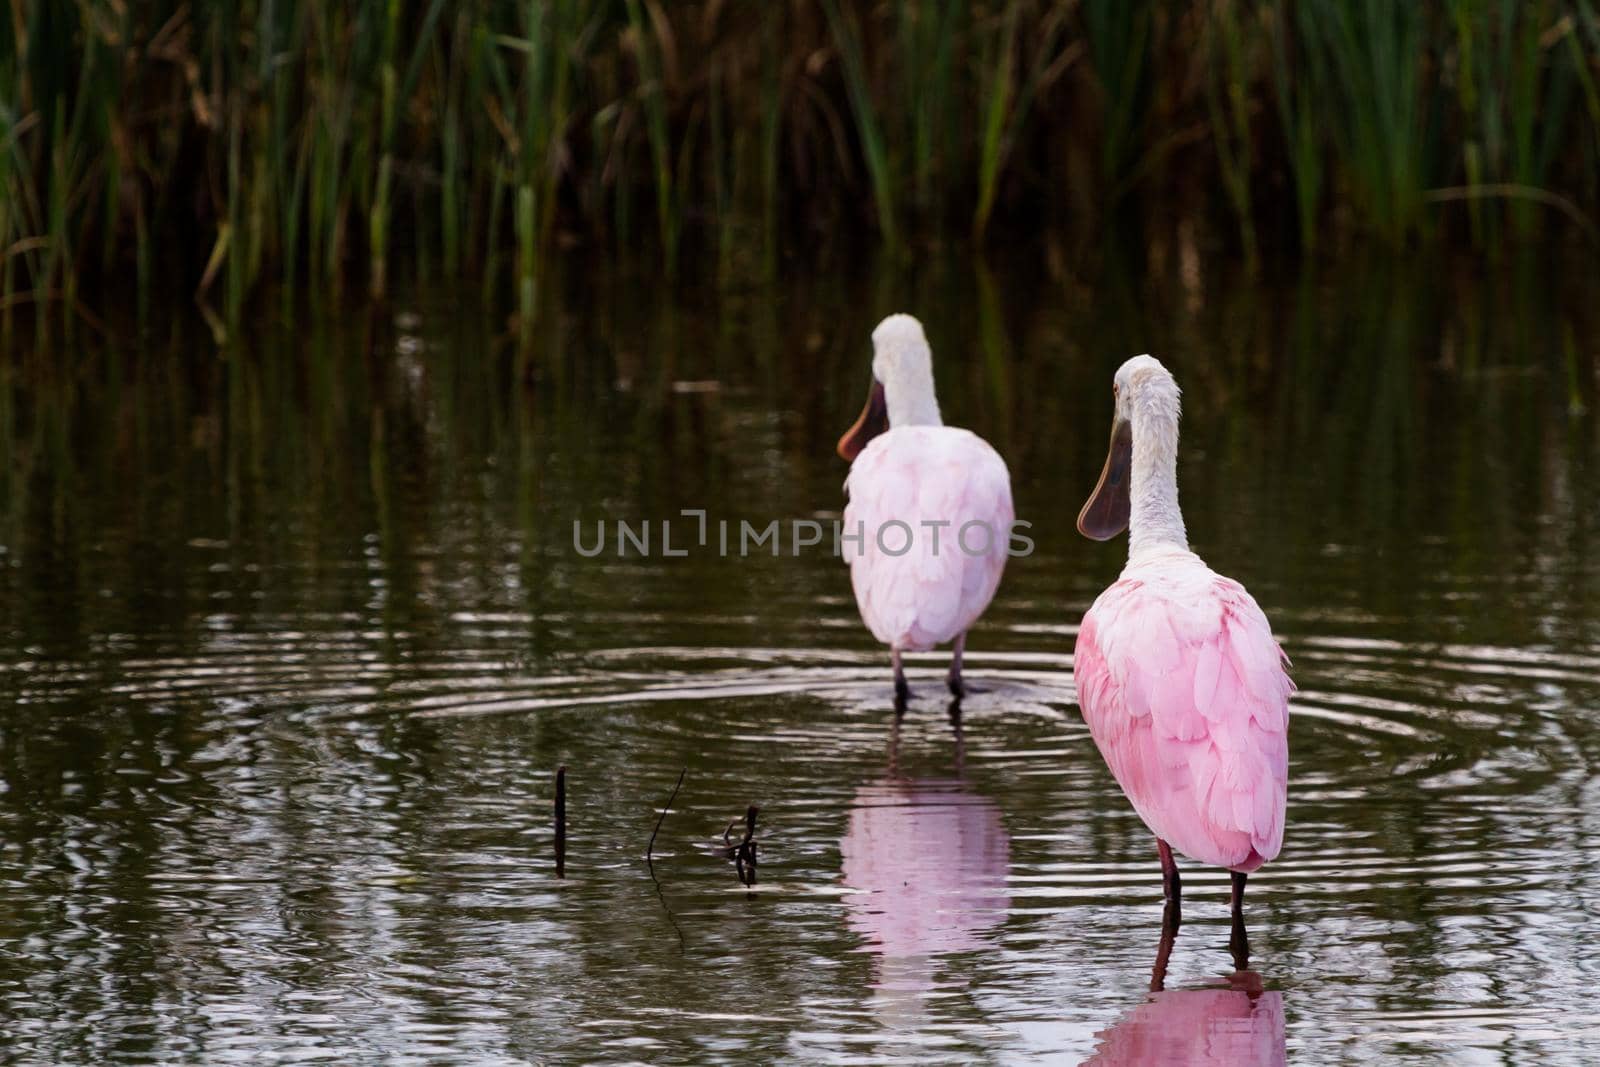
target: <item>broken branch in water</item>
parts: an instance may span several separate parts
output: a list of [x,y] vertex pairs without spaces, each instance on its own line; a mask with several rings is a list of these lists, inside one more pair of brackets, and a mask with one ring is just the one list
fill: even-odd
[[665,804],[659,813],[658,818],[649,840],[646,854],[647,864],[653,875],[653,846],[660,829],[666,813],[671,807],[680,789],[687,772],[686,766],[681,772],[676,784]]
[[[745,818],[746,828],[744,838],[733,850],[737,873],[742,884],[752,887],[756,881],[757,857],[757,846],[754,838],[759,807],[753,804],[748,807]],[[729,831],[738,824],[736,819],[725,831],[724,838],[725,842],[729,841]]]
[[564,878],[564,868],[566,848],[566,805],[565,788],[566,766],[561,764],[556,771],[554,812],[555,824],[555,857],[557,878]]

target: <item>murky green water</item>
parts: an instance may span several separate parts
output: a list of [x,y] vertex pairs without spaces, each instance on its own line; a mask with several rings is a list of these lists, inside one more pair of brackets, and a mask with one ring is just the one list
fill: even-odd
[[[528,369],[470,290],[316,328],[256,330],[224,360],[187,341],[0,370],[0,1027],[6,1061],[747,1062],[1179,1061],[1205,1048],[1239,1062],[1589,1062],[1600,1053],[1600,542],[1600,428],[1594,415],[1595,280],[1527,266],[1478,280],[1439,266],[1366,265],[1328,281],[1064,283],[1032,268],[989,273],[960,263],[672,298],[649,276],[566,282]],[[1164,993],[1148,994],[1161,917],[1154,847],[1097,756],[1073,702],[1071,646],[1081,612],[1120,568],[1122,546],[1084,542],[1071,520],[1100,467],[1114,366],[1143,349],[1163,355],[1187,390],[1182,495],[1197,550],[1253,589],[1296,664],[1289,831],[1282,857],[1251,880],[1252,974],[1236,975],[1226,948],[1226,878],[1193,865]],[[860,404],[872,324],[901,307],[927,319],[947,418],[983,432],[1008,459],[1038,551],[1014,562],[967,655],[971,697],[959,733],[946,718],[938,656],[913,661],[918,701],[896,729],[887,666],[856,617],[845,569],[824,550],[725,559],[693,544],[685,557],[576,553],[572,521],[674,519],[674,548],[694,540],[687,507],[730,522],[833,518],[844,473],[830,446]],[[714,846],[751,801],[762,806],[758,885],[748,892]],[[569,767],[567,878],[556,880],[552,850],[552,774]],[[644,865],[656,813],[685,767],[684,785]]]

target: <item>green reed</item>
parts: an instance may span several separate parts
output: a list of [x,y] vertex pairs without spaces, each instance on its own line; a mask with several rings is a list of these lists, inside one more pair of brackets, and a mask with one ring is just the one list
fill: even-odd
[[841,9],[837,0],[822,0],[840,62],[851,111],[855,120],[859,151],[870,179],[873,200],[877,210],[876,224],[886,243],[893,245],[896,240],[895,176],[870,80],[859,21],[854,12]]
[[1363,237],[1391,244],[1464,241],[1483,248],[1571,235],[1596,240],[1592,204],[1600,201],[1600,25],[1594,0],[1216,0],[1190,6],[1148,0],[792,1],[729,4],[703,0],[348,0],[15,0],[0,18],[0,330],[11,331],[19,311],[62,330],[105,329],[105,309],[196,298],[226,334],[265,291],[281,292],[281,307],[341,300],[350,289],[382,299],[398,276],[480,276],[492,301],[511,295],[525,340],[549,259],[573,247],[654,257],[667,272],[705,252],[733,280],[747,263],[772,274],[784,249],[859,243],[856,234],[911,249],[958,226],[985,243],[1048,230],[1082,248],[1131,219],[1196,226],[1255,255],[1314,255]]

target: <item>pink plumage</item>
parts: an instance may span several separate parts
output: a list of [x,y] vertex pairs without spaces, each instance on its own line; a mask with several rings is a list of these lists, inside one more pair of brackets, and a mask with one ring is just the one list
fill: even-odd
[[[912,425],[892,429],[873,438],[855,458],[845,484],[849,499],[842,524],[847,537],[865,531],[861,542],[841,542],[861,616],[877,639],[898,651],[924,651],[957,638],[981,616],[996,591],[1005,563],[1014,512],[1007,466],[990,445],[968,430],[938,425]],[[909,549],[899,555],[909,536]]]
[[1279,991],[1250,992],[1237,988],[1211,988],[1158,992],[1101,1034],[1098,1049],[1083,1067],[1204,1067],[1270,1067],[1287,1063],[1283,998]]
[[1141,556],[1099,597],[1084,618],[1076,644],[1075,675],[1081,709],[1098,748],[1140,817],[1155,835],[1195,860],[1246,873],[1277,856],[1283,840],[1287,785],[1287,701],[1294,687],[1284,668],[1286,661],[1261,610],[1240,583],[1213,573],[1194,553],[1176,549]]
[[985,945],[984,934],[1004,921],[1011,904],[1008,889],[1009,839],[999,808],[991,799],[970,793],[962,780],[887,780],[858,788],[840,849],[843,884],[860,892],[845,897],[847,922],[880,961],[878,981],[919,995],[934,987],[940,955],[980,950]]

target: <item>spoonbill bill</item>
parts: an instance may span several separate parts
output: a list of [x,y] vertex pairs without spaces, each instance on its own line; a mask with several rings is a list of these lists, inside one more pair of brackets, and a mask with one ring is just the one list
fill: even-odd
[[1180,918],[1180,882],[1173,849],[1197,861],[1231,870],[1234,948],[1247,950],[1242,913],[1246,876],[1277,855],[1283,839],[1286,804],[1288,699],[1294,687],[1265,615],[1240,583],[1214,573],[1189,547],[1179,506],[1176,467],[1181,392],[1169,370],[1147,354],[1128,359],[1114,376],[1115,410],[1108,457],[1098,483],[1076,521],[1081,533],[1101,542],[1129,530],[1129,559],[1118,580],[1100,595],[1084,617],[1076,642],[1074,673],[1081,709],[1097,746],[1135,810],[1157,839],[1167,904],[1164,925],[1176,926]]
[[838,441],[837,453],[852,464],[844,486],[849,498],[840,539],[860,613],[873,635],[891,649],[897,711],[903,710],[910,695],[901,655],[954,642],[947,682],[952,695],[963,696],[962,659],[967,631],[990,604],[1004,569],[1014,515],[1007,465],[990,445],[968,430],[944,425],[935,395],[930,348],[918,319],[897,313],[883,320],[873,332],[872,385],[860,418]]

